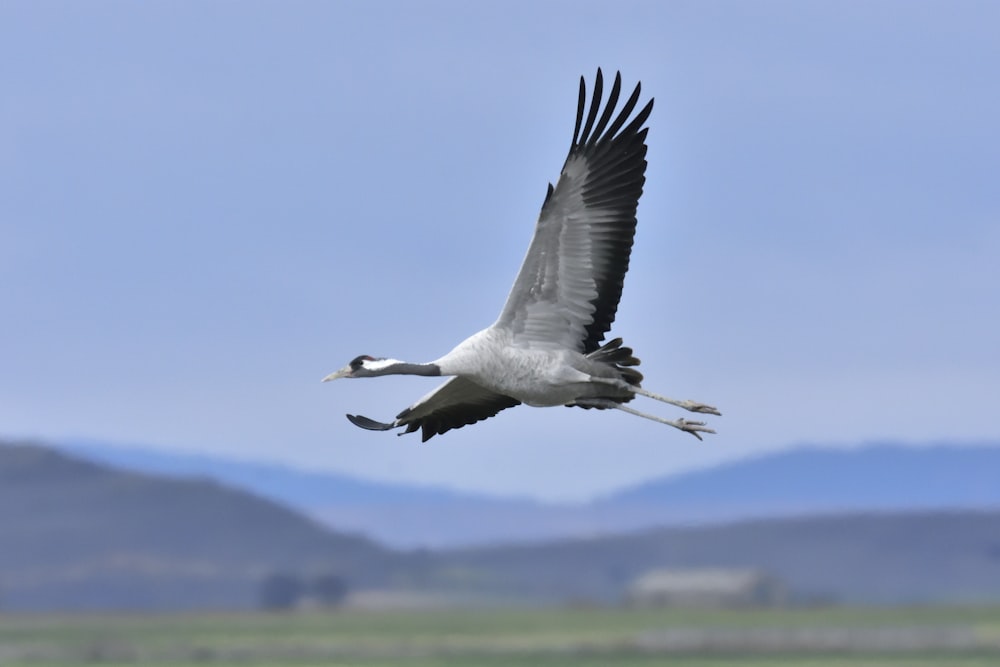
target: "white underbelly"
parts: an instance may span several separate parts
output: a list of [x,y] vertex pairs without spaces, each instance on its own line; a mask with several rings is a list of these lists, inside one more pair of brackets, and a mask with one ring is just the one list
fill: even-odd
[[445,375],[460,375],[491,391],[514,398],[529,406],[542,407],[566,405],[587,394],[590,375],[574,368],[583,359],[578,353],[571,351],[517,348],[510,345],[508,336],[503,332],[487,329],[469,338],[437,362]]
[[575,369],[565,361],[546,351],[517,351],[517,355],[511,355],[501,367],[496,368],[494,373],[485,373],[473,379],[479,384],[497,392],[520,400],[523,404],[536,407],[544,407],[564,405],[571,403],[581,395],[581,388],[590,380],[587,375]]

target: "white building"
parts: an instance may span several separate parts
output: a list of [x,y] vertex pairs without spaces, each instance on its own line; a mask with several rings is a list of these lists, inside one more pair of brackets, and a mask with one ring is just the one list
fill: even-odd
[[626,602],[629,606],[644,607],[744,607],[781,605],[785,600],[785,591],[781,581],[757,570],[743,569],[673,569],[663,568],[649,571],[636,578],[627,589]]

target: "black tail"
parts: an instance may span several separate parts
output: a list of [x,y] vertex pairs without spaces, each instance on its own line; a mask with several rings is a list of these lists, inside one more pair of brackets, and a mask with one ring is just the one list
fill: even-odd
[[644,376],[632,367],[640,365],[640,360],[634,356],[631,348],[622,346],[622,338],[615,338],[596,350],[587,354],[588,358],[598,361],[613,364],[621,374],[622,379],[632,385],[639,386]]

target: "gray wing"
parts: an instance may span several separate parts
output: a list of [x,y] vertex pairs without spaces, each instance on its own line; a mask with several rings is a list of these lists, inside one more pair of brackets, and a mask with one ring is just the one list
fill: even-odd
[[618,73],[603,112],[598,120],[604,78],[598,69],[594,93],[584,125],[586,86],[581,76],[577,117],[572,145],[556,186],[550,185],[528,251],[496,326],[510,329],[515,346],[548,349],[573,349],[585,353],[596,351],[615,318],[635,232],[637,204],[645,181],[647,128],[643,127],[654,104],[651,99],[626,127],[640,95],[639,84],[611,124],[622,83]]
[[432,392],[398,414],[393,423],[383,423],[361,416],[347,415],[349,420],[357,426],[370,430],[386,430],[406,426],[405,434],[420,430],[424,442],[436,435],[492,417],[502,410],[519,405],[521,401],[488,390],[463,377],[453,377]]

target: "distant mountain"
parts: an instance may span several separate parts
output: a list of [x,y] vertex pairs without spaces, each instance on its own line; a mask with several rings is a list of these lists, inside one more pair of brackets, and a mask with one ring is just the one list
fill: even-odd
[[718,508],[723,519],[746,513],[802,514],[851,510],[917,509],[953,507],[1000,507],[1000,447],[994,446],[942,446],[928,447],[880,445],[846,449],[798,449],[741,461],[667,479],[649,482],[617,493],[598,503],[606,505],[655,504],[666,506],[685,506],[711,512]]
[[329,472],[318,473],[276,464],[240,461],[216,456],[180,453],[141,447],[127,447],[86,440],[70,440],[57,444],[65,453],[125,469],[179,477],[207,477],[234,486],[252,490],[256,493],[299,508],[315,508],[331,505],[366,505],[378,503],[403,503],[418,498],[423,502],[460,502],[475,496],[429,486],[380,483]]
[[280,465],[238,461],[217,457],[174,453],[151,449],[110,445],[92,441],[74,440],[60,443],[60,449],[69,454],[122,469],[183,478],[206,478],[249,491],[292,507],[337,530],[362,533],[384,544],[400,548],[424,548],[499,542],[520,539],[543,539],[568,533],[573,535],[588,534],[594,518],[579,514],[577,508],[550,507],[530,500],[497,498],[425,486],[373,482],[328,472],[311,472]]
[[[433,598],[550,603],[571,601],[617,602],[630,581],[652,568],[758,568],[783,581],[796,601],[828,600],[867,604],[1000,602],[1000,511],[934,511],[789,518],[658,529],[589,538],[447,551],[392,552],[364,538],[331,531],[287,507],[208,479],[176,478],[124,471],[70,457],[42,446],[0,444],[0,607],[12,610],[135,609],[139,610],[244,609],[256,606],[264,577],[279,572],[300,580],[332,575],[344,579],[352,590],[427,594]],[[656,493],[641,506],[654,507],[661,501]]]
[[385,544],[402,548],[441,548],[610,534],[661,526],[850,511],[1000,508],[1000,444],[969,446],[911,446],[887,444],[849,449],[799,448],[648,482],[586,504],[556,505],[521,499],[503,499],[428,487],[377,483],[329,473],[315,473],[279,466],[77,441],[62,444],[66,452],[127,469],[185,477],[208,477],[289,505],[336,529],[363,533]]
[[243,608],[255,606],[260,580],[271,572],[335,574],[346,578],[353,585],[373,585],[385,581],[400,558],[365,538],[335,533],[286,507],[211,480],[171,479],[111,469],[39,446],[0,444],[0,607],[13,609],[134,608]]

